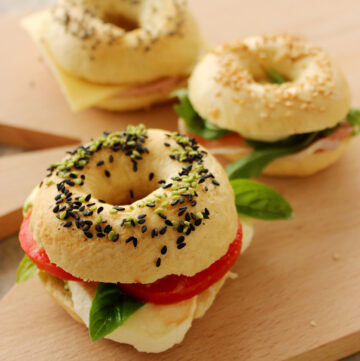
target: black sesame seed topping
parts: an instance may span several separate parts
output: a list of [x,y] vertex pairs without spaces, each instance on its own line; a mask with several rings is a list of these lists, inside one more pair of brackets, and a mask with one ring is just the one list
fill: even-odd
[[184,242],[185,238],[184,236],[180,236],[179,238],[178,236],[177,243],[178,244],[179,244],[183,242]]
[[109,178],[111,175],[109,171],[107,170],[104,171],[105,176]]
[[115,234],[112,238],[112,241],[115,242],[119,239],[119,234]]
[[93,236],[93,234],[91,232],[87,231],[84,232],[84,233],[87,238],[92,238]]
[[186,245],[186,243],[181,243],[177,245],[177,249],[179,249],[179,250],[185,247]]
[[145,224],[143,227],[142,225],[141,232],[144,233],[147,231],[147,227]]
[[149,181],[152,181],[153,177],[154,179],[154,174],[152,171],[149,175]]
[[97,162],[96,165],[96,166],[100,166],[104,164],[104,162],[105,161],[101,160]]
[[164,255],[167,253],[167,247],[165,244],[161,249],[161,254]]
[[158,236],[158,229],[156,228],[154,228],[151,233],[151,237],[154,238],[157,236]]
[[158,213],[158,216],[165,220],[168,218],[162,213]]
[[91,194],[89,194],[85,197],[85,201],[88,202],[91,198]]
[[112,207],[118,211],[123,211],[126,209],[124,207],[116,206]]
[[72,221],[69,221],[67,222],[62,226],[67,227],[71,227],[72,225]]
[[165,226],[161,228],[159,232],[161,235],[165,234],[167,229],[167,227]]
[[160,267],[161,263],[161,259],[159,257],[156,262],[156,267]]
[[109,155],[109,162],[112,163],[114,159],[113,156],[114,155]]
[[112,230],[112,226],[108,225],[107,224],[104,228],[104,232],[107,233],[108,233]]
[[212,182],[214,185],[219,186],[220,184],[217,180],[213,179]]

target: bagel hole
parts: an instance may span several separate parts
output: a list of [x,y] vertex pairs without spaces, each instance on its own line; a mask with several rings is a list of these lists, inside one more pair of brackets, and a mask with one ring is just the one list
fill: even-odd
[[122,191],[117,193],[114,189],[111,190],[107,188],[101,189],[100,188],[97,192],[92,189],[92,193],[95,198],[104,200],[107,203],[113,205],[119,205],[119,206],[131,204],[146,197],[155,190],[159,188],[159,183],[152,181],[154,182],[144,182],[140,184],[136,184],[134,183],[132,188],[125,188],[121,187]]
[[139,28],[139,24],[137,22],[122,15],[113,13],[108,13],[103,17],[103,21],[107,23],[111,24],[123,29],[128,32],[132,31]]
[[252,69],[251,74],[255,82],[262,84],[278,84],[285,83],[291,81],[287,75],[283,72],[276,70],[278,69],[261,67],[260,69]]

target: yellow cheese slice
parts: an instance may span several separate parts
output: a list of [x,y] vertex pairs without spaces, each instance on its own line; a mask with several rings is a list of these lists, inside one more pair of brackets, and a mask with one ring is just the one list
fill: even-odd
[[58,83],[62,92],[71,108],[75,112],[83,110],[95,105],[101,101],[116,94],[127,87],[123,86],[94,84],[73,76],[64,71],[57,63],[42,39],[43,27],[50,15],[50,11],[46,10],[31,15],[21,20],[21,25],[29,34],[32,39],[36,44]]

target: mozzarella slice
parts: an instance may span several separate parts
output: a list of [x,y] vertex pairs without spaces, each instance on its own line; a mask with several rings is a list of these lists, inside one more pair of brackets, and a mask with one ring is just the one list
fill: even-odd
[[[164,351],[176,344],[180,343],[191,326],[193,319],[202,317],[212,304],[217,294],[225,282],[227,278],[235,278],[237,275],[229,271],[222,279],[200,294],[187,300],[177,303],[169,305],[158,305],[147,303],[136,312],[123,324],[106,337],[117,342],[130,344],[135,347],[138,351],[156,353]],[[68,281],[69,286],[75,311],[87,326],[89,325],[89,313],[96,288],[92,288],[83,283]],[[244,252],[249,245],[253,234],[253,229],[250,222],[247,218],[241,218],[241,222],[243,226],[243,239],[241,252]]]
[[123,85],[119,86],[115,85],[107,85],[95,84],[75,77],[67,73],[58,65],[42,39],[45,24],[48,20],[50,16],[50,12],[46,10],[34,14],[22,19],[21,23],[22,27],[26,30],[39,49],[60,87],[61,90],[72,110],[76,112],[94,106],[102,100],[115,95],[122,91],[126,91],[127,87]]

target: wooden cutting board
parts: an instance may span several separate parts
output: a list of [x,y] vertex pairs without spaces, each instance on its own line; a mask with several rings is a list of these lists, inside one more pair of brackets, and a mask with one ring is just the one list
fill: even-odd
[[360,163],[357,158],[360,151],[360,141],[354,141],[344,158],[333,167],[313,177],[304,179],[266,179],[267,182],[282,192],[294,207],[295,217],[294,221],[257,222],[254,243],[245,254],[241,256],[234,269],[240,275],[236,280],[228,281],[203,319],[196,321],[182,344],[160,355],[147,355],[136,352],[132,347],[103,340],[93,343],[89,340],[87,328],[73,321],[45,292],[37,279],[15,286],[0,303],[0,360],[68,360],[165,360],[235,360],[258,361],[300,360],[325,361],[335,360],[360,350],[360,200]]
[[[354,141],[344,158],[330,169],[308,179],[261,179],[282,192],[294,206],[296,218],[290,222],[256,222],[256,234],[253,246],[240,260],[235,268],[239,275],[239,279],[227,283],[210,310],[202,320],[195,321],[183,344],[160,355],[146,355],[137,353],[130,347],[103,340],[94,343],[90,342],[85,328],[77,324],[49,299],[35,279],[26,284],[16,285],[0,303],[0,360],[11,360],[167,360],[262,360],[266,361],[293,360],[335,360],[360,350],[360,203],[357,197],[360,191],[360,165],[357,159],[360,149],[360,141]],[[0,40],[3,55],[0,70],[0,143],[20,146],[29,149],[41,149],[75,143],[97,135],[103,130],[122,129],[126,124],[144,122],[155,127],[175,129],[175,116],[170,106],[155,107],[152,111],[121,114],[92,110],[74,115],[70,112],[51,75],[39,58],[36,49],[27,36],[17,25],[19,16],[0,19]],[[210,1],[192,0],[191,5],[207,37],[215,43],[237,37],[271,31],[287,31],[302,35],[327,49],[337,59],[347,76],[353,91],[354,105],[360,104],[360,26],[359,21],[360,3],[354,0],[304,1],[289,2],[285,0],[241,2],[237,0]],[[0,237],[13,232],[19,220],[19,209],[28,192],[42,177],[44,168],[63,154],[63,149],[53,149],[0,159],[0,230]]]

